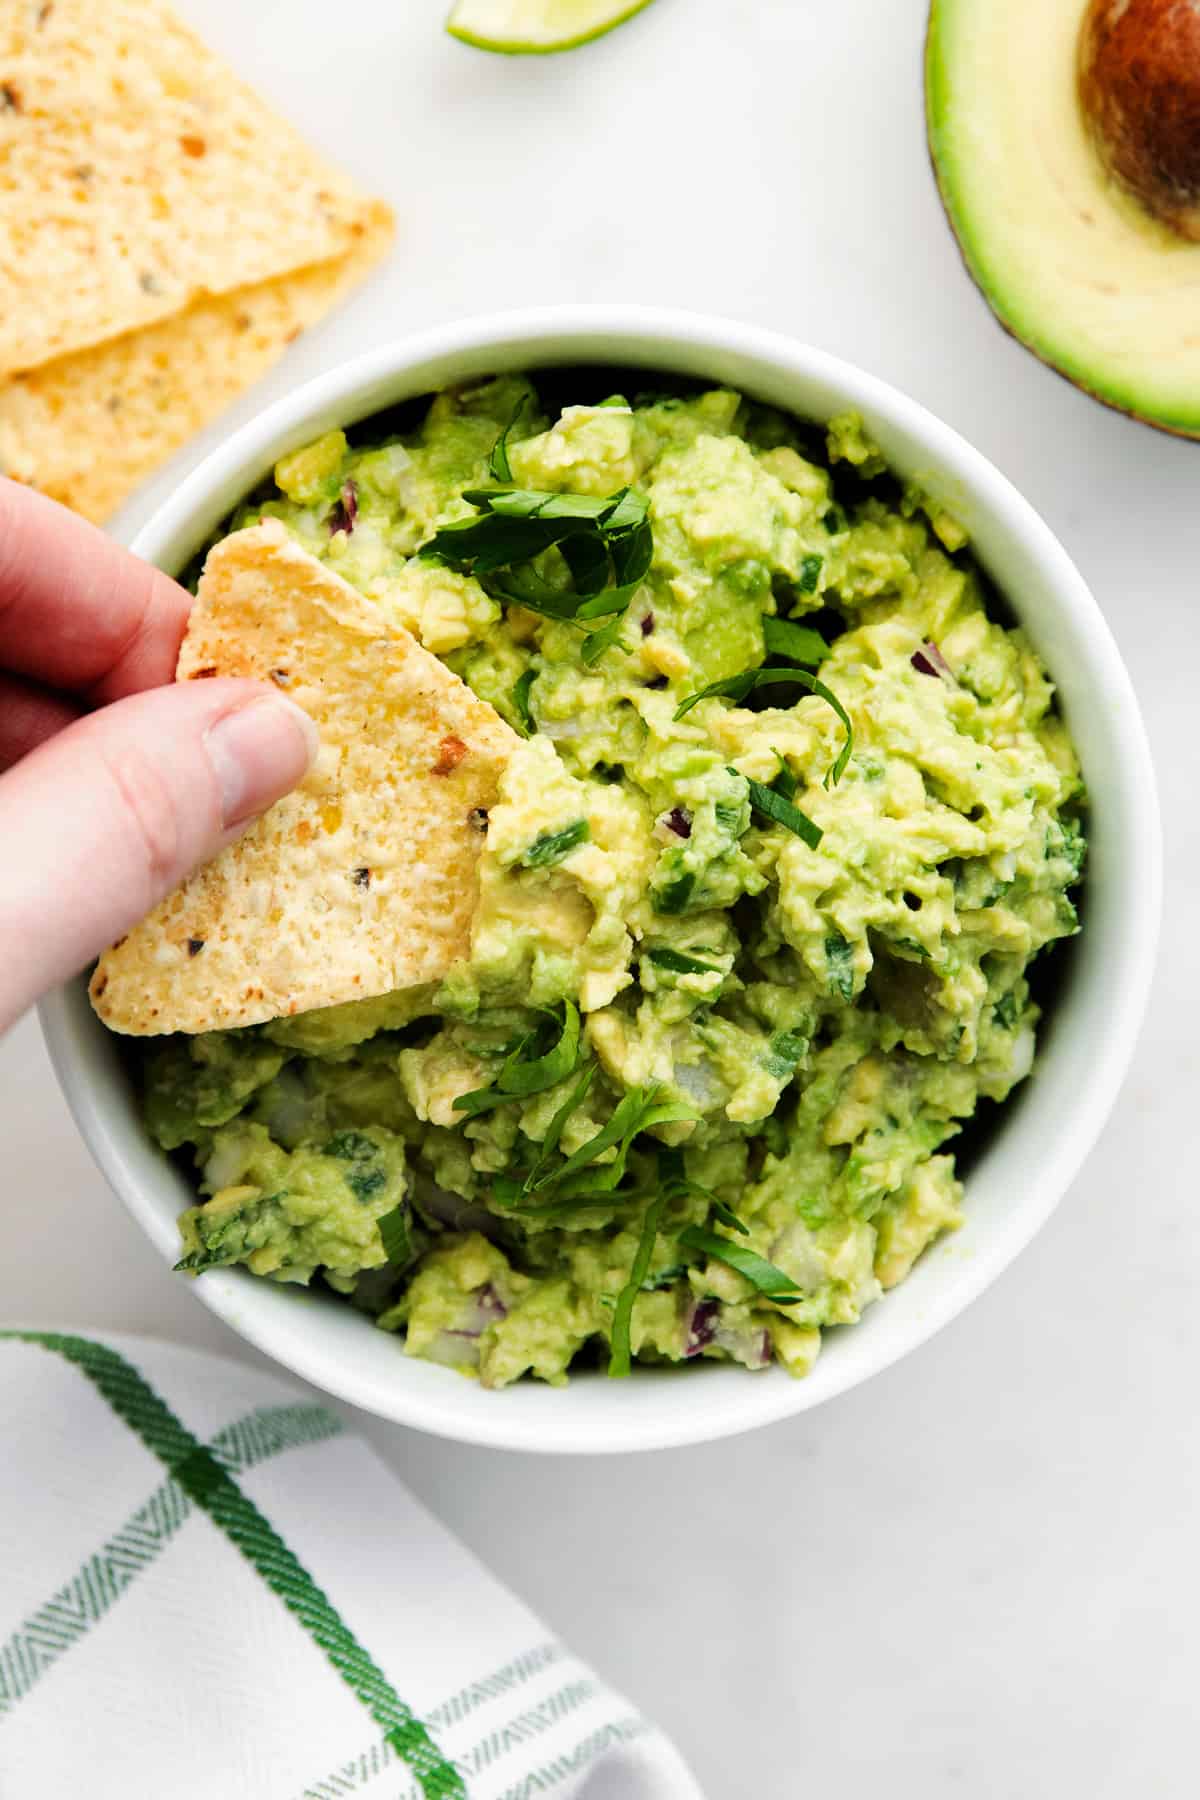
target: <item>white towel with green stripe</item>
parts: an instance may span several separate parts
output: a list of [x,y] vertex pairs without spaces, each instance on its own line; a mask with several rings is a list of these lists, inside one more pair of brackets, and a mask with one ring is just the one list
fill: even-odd
[[5,1800],[526,1800],[700,1800],[700,1790],[672,1745],[561,1644],[422,1508],[332,1410],[263,1374],[185,1349],[133,1337],[0,1332],[0,1795]]

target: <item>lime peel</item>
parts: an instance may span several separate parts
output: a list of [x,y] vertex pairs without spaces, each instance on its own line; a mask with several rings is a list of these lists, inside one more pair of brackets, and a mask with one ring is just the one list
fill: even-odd
[[446,22],[447,32],[472,47],[504,54],[548,54],[572,49],[600,37],[643,10],[651,0],[458,0]]

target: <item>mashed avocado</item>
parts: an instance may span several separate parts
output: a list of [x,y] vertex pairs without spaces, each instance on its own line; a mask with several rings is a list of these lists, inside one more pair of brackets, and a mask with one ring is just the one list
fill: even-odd
[[[960,1217],[962,1190],[948,1146],[985,1101],[1001,1102],[1031,1070],[1038,1013],[1029,978],[1039,952],[1078,929],[1071,897],[1084,855],[1080,774],[1044,669],[1023,635],[995,618],[957,523],[895,480],[853,416],[820,432],[724,390],[550,404],[554,383],[506,377],[436,396],[422,419],[379,420],[290,454],[230,527],[273,516],[440,657],[524,736],[489,816],[471,954],[444,983],[234,1032],[161,1040],[145,1054],[145,1116],[159,1143],[194,1158],[202,1200],[182,1221],[187,1271],[240,1262],[275,1280],[321,1281],[403,1337],[407,1352],[470,1371],[493,1387],[529,1374],[560,1382],[576,1357],[663,1363],[707,1358],[807,1372],[826,1325],[851,1323]],[[652,561],[627,581],[627,611],[577,620],[563,596],[585,591],[589,553],[582,537],[537,550],[518,576],[465,556],[417,554],[477,511],[499,468],[517,495],[573,496],[566,510],[631,491],[652,532]]]

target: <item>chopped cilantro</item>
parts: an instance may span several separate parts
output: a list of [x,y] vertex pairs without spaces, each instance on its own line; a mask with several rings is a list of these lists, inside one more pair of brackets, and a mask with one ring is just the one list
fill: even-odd
[[454,1101],[454,1109],[473,1117],[496,1107],[552,1088],[578,1068],[581,1025],[579,1012],[573,1002],[565,1001],[561,1030],[552,1047],[541,1053],[536,1031],[526,1034],[508,1054],[494,1082],[489,1086],[461,1094]]
[[810,595],[816,591],[824,560],[820,554],[806,554],[802,560],[797,585],[799,592]]
[[907,938],[893,939],[893,947],[897,950],[906,951],[920,960],[931,960],[931,954],[927,948],[915,939]]
[[790,1079],[808,1052],[809,1040],[804,1034],[792,1031],[781,1031],[772,1036],[768,1051],[763,1060],[766,1071],[776,1079]]
[[648,1273],[659,1225],[668,1197],[668,1190],[664,1187],[650,1201],[644,1214],[640,1238],[628,1278],[618,1297],[613,1315],[610,1346],[609,1377],[626,1378],[631,1372],[631,1348],[630,1331],[633,1305]]
[[344,1162],[349,1165],[343,1172],[347,1184],[357,1199],[364,1204],[387,1183],[387,1171],[380,1166],[381,1157],[378,1146],[362,1133],[350,1129],[336,1134],[323,1146],[322,1154]]
[[534,840],[521,858],[522,865],[528,868],[544,868],[551,867],[562,861],[582,844],[590,840],[590,827],[587,820],[581,818],[558,832],[545,833]]
[[702,1227],[690,1226],[680,1234],[680,1245],[723,1262],[740,1274],[763,1296],[781,1305],[795,1304],[804,1298],[803,1292],[785,1272],[754,1252]]
[[529,705],[529,698],[532,687],[537,678],[537,670],[531,665],[522,674],[514,685],[511,694],[512,705],[519,724],[519,728],[526,737],[536,734],[537,726]]
[[[605,497],[522,489],[512,485],[465,491],[462,498],[477,509],[476,515],[442,525],[422,548],[419,556],[474,574],[497,599],[579,625],[604,617],[609,622],[584,638],[583,660],[590,664],[620,640],[620,620],[649,569],[654,548],[646,497],[627,487]],[[550,547],[558,547],[571,578],[571,588],[555,586],[529,565]],[[508,468],[507,438],[515,417],[492,450],[491,473]]]
[[489,458],[488,469],[493,479],[499,483],[511,483],[513,478],[508,453],[508,443],[511,435],[525,411],[529,401],[529,394],[523,394],[508,424],[499,435]]
[[388,1264],[405,1264],[411,1259],[413,1249],[409,1226],[408,1207],[402,1203],[381,1217],[377,1223]]
[[617,1157],[600,1172],[589,1177],[599,1190],[610,1191],[616,1187],[623,1176],[629,1148],[637,1135],[657,1124],[694,1120],[696,1115],[690,1108],[674,1102],[660,1102],[658,1086],[630,1088],[615,1108],[607,1123],[556,1170],[541,1175],[532,1185],[532,1192],[550,1186],[560,1190],[563,1183],[592,1164],[610,1148],[617,1148]]
[[184,1215],[184,1221],[191,1221],[200,1246],[183,1256],[174,1266],[175,1271],[196,1274],[240,1261],[250,1252],[265,1242],[286,1191],[282,1190],[229,1210],[198,1206]]
[[710,698],[730,698],[740,703],[758,686],[790,683],[799,684],[828,704],[836,714],[844,729],[843,745],[824,782],[827,788],[840,782],[853,748],[853,725],[841,701],[823,682],[798,667],[763,666],[713,683],[685,697],[676,708],[675,719],[680,720],[700,701]]
[[523,1187],[531,1186],[534,1181],[540,1177],[551,1157],[556,1153],[565,1127],[570,1117],[584,1101],[596,1073],[596,1066],[593,1061],[585,1067],[580,1079],[554,1114],[539,1147],[536,1159]]
[[682,913],[686,908],[696,884],[696,876],[694,872],[688,871],[681,874],[661,888],[652,891],[652,903],[655,911],[663,915],[676,915]]
[[750,802],[754,810],[793,833],[814,850],[819,844],[824,834],[821,828],[805,814],[773,789],[757,781],[747,778]]
[[[749,1229],[731,1207],[718,1197],[712,1196],[712,1211],[717,1221],[742,1235],[749,1235]],[[702,1194],[707,1191],[688,1183],[690,1191]]]
[[668,1287],[687,1273],[687,1264],[675,1263],[656,1271],[642,1282],[642,1292],[656,1292]]
[[[768,617],[763,620],[764,647],[768,656],[781,655],[799,663],[816,666],[830,654],[829,645],[815,629],[789,620]],[[820,558],[805,560],[814,561],[820,566]]]
[[[660,1288],[686,1272],[686,1265],[677,1265],[658,1274],[651,1282],[647,1279],[655,1241],[665,1207],[673,1200],[690,1192],[708,1199],[720,1221],[745,1235],[747,1228],[724,1202],[687,1178],[682,1155],[678,1149],[664,1148],[659,1150],[657,1190],[644,1214],[640,1238],[628,1279],[618,1297],[613,1317],[609,1370],[610,1377],[626,1377],[631,1371],[630,1327],[633,1305],[640,1290]],[[685,1231],[681,1243],[688,1237]]]
[[992,1016],[997,1026],[1006,1031],[1012,1031],[1017,1023],[1021,1009],[1015,989],[1010,989],[994,1004]]
[[825,938],[824,948],[827,967],[827,978],[830,991],[848,1002],[852,1001],[854,994],[855,971],[853,949],[850,943],[839,935],[831,935]]
[[798,789],[798,781],[787,762],[780,752],[774,751],[780,760],[780,769],[770,785],[772,789],[786,800],[792,801]]
[[657,967],[676,974],[692,974],[718,972],[716,965],[672,948],[665,946],[652,948],[647,951],[648,960]]

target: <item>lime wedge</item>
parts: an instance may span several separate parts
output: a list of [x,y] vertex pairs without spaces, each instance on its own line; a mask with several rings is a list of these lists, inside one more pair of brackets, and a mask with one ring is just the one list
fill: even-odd
[[650,0],[457,0],[445,24],[449,33],[464,42],[480,49],[509,54],[542,54],[567,50],[591,41],[619,25],[647,6]]

